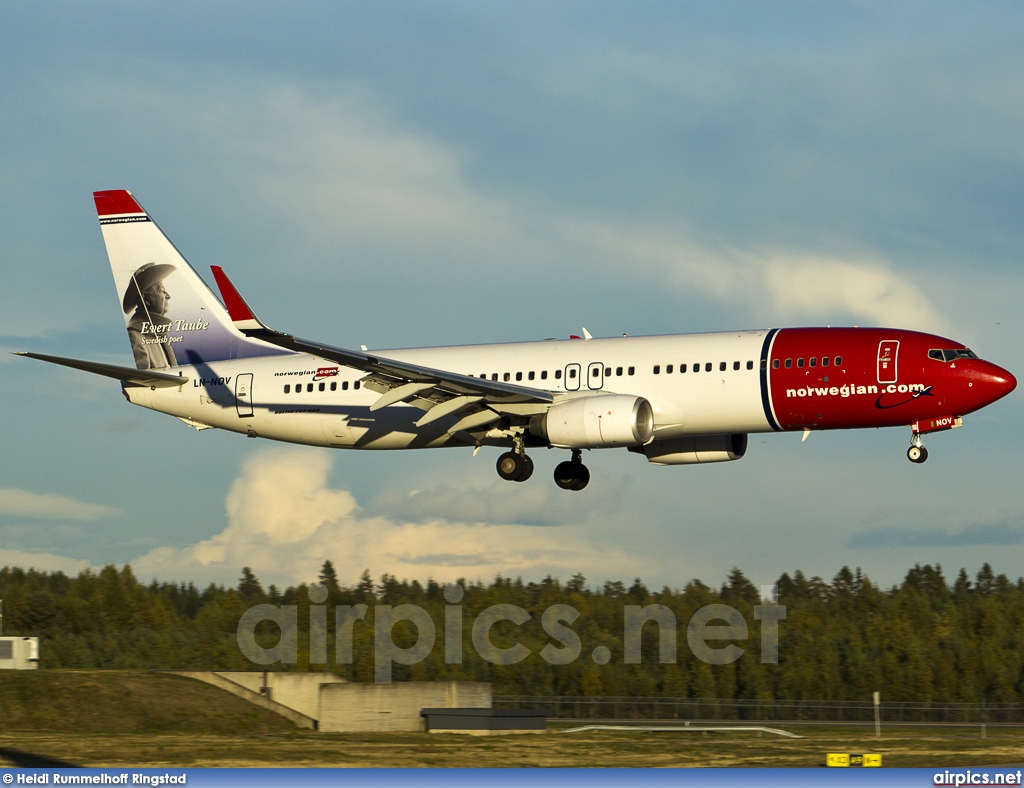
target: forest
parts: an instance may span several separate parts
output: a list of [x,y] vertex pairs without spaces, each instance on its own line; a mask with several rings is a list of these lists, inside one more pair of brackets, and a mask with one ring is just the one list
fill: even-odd
[[[349,586],[340,581],[329,559],[314,582],[284,589],[264,585],[245,567],[235,587],[137,580],[129,565],[82,572],[77,576],[8,567],[0,569],[0,598],[3,602],[3,635],[40,636],[41,668],[194,669],[263,669],[244,658],[236,636],[242,614],[254,605],[297,606],[298,661],[267,666],[273,670],[329,670],[355,681],[374,681],[374,620],[379,606],[416,605],[427,611],[437,630],[433,649],[415,665],[394,664],[393,680],[491,680],[498,695],[623,696],[773,700],[863,700],[879,689],[888,701],[1018,703],[1024,701],[1024,578],[1013,582],[986,564],[972,577],[964,568],[950,581],[940,565],[914,565],[899,585],[882,589],[860,571],[842,567],[830,581],[796,572],[778,578],[778,603],[786,608],[784,620],[778,621],[778,662],[761,662],[760,622],[753,614],[762,594],[737,568],[716,588],[694,579],[681,588],[650,589],[639,579],[591,585],[580,573],[564,582],[550,576],[536,583],[499,576],[489,583],[459,581],[466,593],[454,609],[437,583],[399,580],[386,574],[375,581],[369,570]],[[748,639],[734,641],[744,653],[728,664],[706,664],[687,645],[687,626],[695,612],[712,603],[735,607],[748,627]],[[643,626],[640,664],[625,664],[624,610],[636,606],[662,605],[676,616],[678,649],[673,661],[659,662],[660,627],[652,621]],[[488,633],[495,647],[526,646],[530,654],[516,664],[492,664],[477,653],[472,640],[473,621],[492,605],[517,605],[530,614],[524,622],[500,621]],[[570,625],[582,645],[581,655],[567,664],[552,664],[540,655],[546,645],[563,646],[542,625],[542,613],[553,605],[568,605],[580,614]],[[324,592],[312,583],[326,587],[328,663],[310,664],[310,592],[319,602]],[[333,607],[367,605],[364,618],[351,623],[351,660],[337,661]],[[453,608],[462,622],[462,662],[445,661],[446,608]],[[395,645],[409,647],[420,637],[414,625],[400,620],[392,634]],[[275,624],[264,622],[257,631],[259,642],[269,648],[281,635]],[[594,658],[595,648],[607,658],[604,665]]]

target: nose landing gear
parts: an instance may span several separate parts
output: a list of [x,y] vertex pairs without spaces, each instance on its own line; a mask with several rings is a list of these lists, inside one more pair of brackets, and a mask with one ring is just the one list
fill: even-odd
[[557,486],[563,489],[577,491],[584,489],[590,481],[590,473],[586,466],[582,463],[580,450],[575,448],[572,452],[572,460],[559,463],[554,472],[554,480]]
[[920,433],[914,432],[912,435],[911,445],[907,452],[907,456],[910,461],[918,464],[923,463],[927,460],[928,456],[927,450],[924,446]]

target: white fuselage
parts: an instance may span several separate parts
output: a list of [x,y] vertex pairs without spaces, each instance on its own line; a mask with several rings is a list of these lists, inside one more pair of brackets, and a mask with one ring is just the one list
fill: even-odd
[[[387,350],[375,355],[460,374],[497,380],[558,393],[627,394],[647,398],[654,410],[656,439],[693,435],[772,431],[762,401],[760,358],[768,330],[738,332],[535,342]],[[182,418],[198,427],[215,427],[260,437],[309,445],[369,449],[401,449],[467,445],[467,439],[447,432],[457,418],[445,417],[421,428],[414,425],[424,411],[401,402],[371,412],[370,408],[381,395],[358,384],[366,374],[302,352],[173,368],[191,380],[179,388],[124,387],[127,398],[135,404]],[[684,363],[688,372],[678,373]]]

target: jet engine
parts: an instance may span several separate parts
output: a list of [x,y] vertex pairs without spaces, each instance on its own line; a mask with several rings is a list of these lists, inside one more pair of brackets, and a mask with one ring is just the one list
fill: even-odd
[[741,459],[746,452],[748,441],[747,434],[723,434],[685,437],[654,441],[641,447],[636,447],[631,450],[645,455],[652,464],[666,465],[699,464],[730,461]]
[[529,425],[530,433],[556,447],[577,449],[634,446],[647,442],[653,434],[653,409],[646,399],[635,396],[608,394],[584,397],[570,400],[552,405],[546,413],[531,418]]

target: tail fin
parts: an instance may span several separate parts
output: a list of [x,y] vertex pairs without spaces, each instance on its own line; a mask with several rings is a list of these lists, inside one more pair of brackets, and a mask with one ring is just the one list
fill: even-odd
[[229,359],[282,353],[280,349],[247,338],[235,328],[226,310],[209,288],[127,190],[94,192],[94,197],[102,232],[136,364],[139,369],[157,369]]

